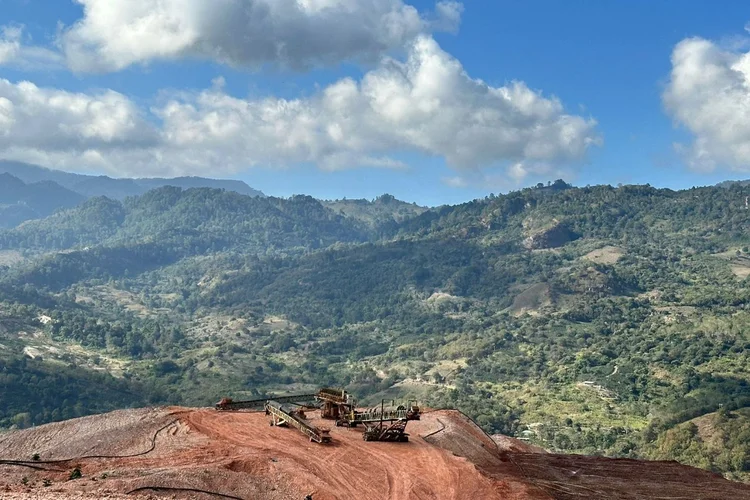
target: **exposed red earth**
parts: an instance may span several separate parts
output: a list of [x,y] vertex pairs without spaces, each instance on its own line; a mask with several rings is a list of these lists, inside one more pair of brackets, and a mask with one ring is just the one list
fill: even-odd
[[[750,499],[750,485],[728,481],[716,474],[670,462],[651,462],[549,454],[510,438],[490,438],[468,418],[453,410],[425,412],[420,421],[408,422],[409,443],[364,442],[360,430],[337,427],[308,413],[315,424],[331,428],[332,445],[314,444],[295,429],[270,426],[263,412],[220,412],[215,410],[170,407],[112,412],[0,435],[0,499],[175,498],[303,499],[310,494],[314,500],[451,499],[653,499],[657,500]],[[70,473],[78,466],[83,477],[69,481]],[[40,455],[40,461],[31,460],[35,453]]]

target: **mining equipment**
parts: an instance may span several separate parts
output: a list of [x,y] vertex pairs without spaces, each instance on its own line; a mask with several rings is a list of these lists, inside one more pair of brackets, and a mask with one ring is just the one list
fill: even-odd
[[395,401],[392,400],[390,405],[381,404],[381,406],[377,406],[369,409],[367,412],[372,414],[383,413],[387,415],[396,416],[410,420],[420,420],[420,416],[421,412],[416,400],[410,400],[407,405],[395,404]]
[[408,406],[400,405],[396,405],[392,400],[391,405],[386,406],[383,399],[380,406],[370,408],[362,412],[351,409],[335,422],[337,426],[355,427],[362,423],[370,423],[379,421],[418,420],[420,419],[420,410],[415,401],[413,405],[411,401]]
[[301,394],[303,395],[280,396],[276,396],[256,399],[243,401],[235,401],[231,398],[222,398],[215,406],[216,409],[222,411],[234,411],[244,409],[263,409],[267,401],[272,400],[281,403],[290,403],[295,404],[315,401],[316,394]]
[[283,426],[291,426],[295,427],[301,432],[309,437],[310,441],[322,444],[331,442],[330,429],[320,428],[315,426],[305,418],[304,412],[290,405],[285,405],[276,401],[267,401],[265,405],[265,414],[271,416],[270,425]]
[[382,399],[380,407],[371,408],[364,412],[351,411],[336,422],[337,426],[355,427],[363,423],[365,427],[363,434],[364,441],[389,441],[404,442],[408,441],[408,435],[404,432],[409,419],[407,418],[408,410],[402,405],[395,405],[385,406],[385,400]]
[[410,400],[407,405],[397,404],[392,400],[388,406],[385,399],[381,401],[381,405],[361,411],[355,409],[356,405],[350,394],[344,389],[332,388],[321,388],[317,393],[254,399],[245,401],[234,401],[230,398],[224,398],[215,405],[216,409],[222,411],[231,411],[245,409],[264,409],[266,414],[272,416],[271,425],[290,425],[295,427],[314,441],[320,443],[329,443],[331,439],[328,429],[318,428],[308,421],[304,412],[306,408],[320,409],[321,417],[335,420],[336,426],[357,427],[364,424],[363,440],[368,441],[383,441],[404,442],[408,441],[408,434],[404,431],[409,420],[420,420],[420,408],[415,400]]
[[[303,394],[284,396],[274,396],[242,401],[235,401],[231,398],[224,397],[214,406],[219,411],[233,411],[245,409],[255,409],[260,410],[264,408],[267,401],[271,400],[281,403],[289,403],[308,408],[321,408],[321,418],[333,419],[338,422],[344,419],[355,422],[359,419],[351,417],[352,414],[359,415],[363,413],[355,412],[355,402],[351,395],[344,389],[332,388],[321,388],[318,392],[311,394]],[[392,401],[388,407],[377,407],[366,410],[364,414],[372,414],[384,411],[389,415],[410,420],[420,420],[420,409],[415,400],[410,400],[407,406],[397,405]]]
[[421,414],[420,408],[417,400],[409,400],[407,410],[407,420],[420,420]]
[[362,435],[364,441],[380,441],[403,442],[408,442],[408,434],[404,432],[408,421],[405,419],[401,419],[387,425],[386,421],[375,424],[365,424],[365,429]]
[[316,399],[322,403],[321,410],[321,417],[331,419],[338,420],[344,415],[350,413],[354,410],[354,402],[350,395],[343,389],[322,388],[317,392]]

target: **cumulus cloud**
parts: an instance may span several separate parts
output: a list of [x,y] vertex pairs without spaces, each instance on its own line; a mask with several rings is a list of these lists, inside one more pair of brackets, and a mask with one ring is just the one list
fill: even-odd
[[435,31],[444,31],[454,33],[458,30],[464,9],[464,7],[462,3],[455,1],[442,1],[437,3],[436,8],[436,19],[431,26]]
[[153,129],[142,117],[140,111],[124,96],[112,91],[105,91],[95,94],[82,94],[41,88],[29,82],[12,83],[0,78],[0,154],[5,157],[29,159],[46,159],[48,155],[73,160],[77,157],[86,155],[90,157],[106,155],[120,149],[143,148],[155,145]]
[[[499,170],[514,181],[556,170],[581,160],[589,147],[599,142],[595,120],[566,113],[560,101],[535,92],[519,81],[497,88],[468,76],[458,61],[443,51],[430,36],[419,36],[410,47],[405,62],[388,58],[358,81],[346,77],[305,99],[286,100],[277,98],[243,99],[226,94],[220,77],[205,91],[172,95],[150,109],[147,117],[122,95],[110,91],[92,96],[72,95],[25,85],[0,84],[0,99],[10,111],[6,111],[0,103],[0,137],[5,130],[7,147],[17,143],[15,159],[35,160],[47,154],[47,164],[96,168],[130,175],[227,174],[257,165],[278,167],[310,162],[329,170],[359,167],[404,168],[398,153],[415,153],[442,158],[462,176],[471,176],[486,169]],[[55,144],[47,144],[57,137],[64,139]],[[452,185],[462,185],[462,180],[452,180]],[[18,158],[24,150],[28,157]]]
[[686,127],[695,136],[691,145],[679,144],[674,145],[691,167],[698,170],[710,171],[720,167],[727,167],[739,171],[750,171],[750,53],[737,52],[724,49],[715,43],[701,38],[690,38],[679,43],[673,51],[671,78],[663,95],[663,99],[666,109],[676,122]]
[[62,33],[60,43],[71,68],[78,71],[110,71],[153,60],[189,57],[213,60],[239,67],[257,67],[267,63],[298,69],[356,59],[375,60],[388,51],[401,47],[420,33],[438,30],[455,31],[460,21],[462,5],[454,1],[440,1],[433,13],[423,14],[401,0],[216,0],[209,2],[202,0],[75,0],[84,7],[84,18]]
[[364,165],[399,166],[388,154],[401,151],[416,151],[427,155],[445,158],[449,165],[460,170],[471,170],[511,162],[510,172],[518,178],[538,169],[537,165],[562,164],[581,159],[588,147],[598,141],[593,120],[566,114],[559,100],[546,98],[519,82],[496,88],[467,76],[460,63],[446,53],[430,37],[419,37],[411,48],[408,60],[404,62],[388,59],[358,82],[344,78],[310,99],[290,101],[272,98],[252,101],[232,97],[214,89],[183,100],[173,100],[155,112],[163,121],[163,131],[170,144],[184,148],[230,151],[237,155],[236,161],[265,164],[277,162],[314,162],[327,169],[339,169]]

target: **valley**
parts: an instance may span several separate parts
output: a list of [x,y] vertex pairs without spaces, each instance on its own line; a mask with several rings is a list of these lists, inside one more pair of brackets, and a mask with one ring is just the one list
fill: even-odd
[[452,206],[420,210],[386,196],[369,202],[320,202],[310,197],[250,197],[223,190],[165,187],[122,201],[94,197],[77,207],[0,232],[5,265],[0,268],[0,393],[7,404],[0,412],[0,427],[18,428],[110,410],[158,404],[205,406],[225,396],[241,398],[327,386],[352,387],[367,403],[387,399],[417,399],[435,408],[458,408],[474,418],[486,432],[521,438],[553,452],[679,461],[748,481],[750,338],[747,333],[749,284],[738,271],[748,250],[750,214],[743,205],[748,187],[737,185],[673,191],[641,186],[575,188],[561,182]]

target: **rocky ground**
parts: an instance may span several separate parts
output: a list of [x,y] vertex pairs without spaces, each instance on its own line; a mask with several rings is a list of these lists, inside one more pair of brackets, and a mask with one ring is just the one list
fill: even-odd
[[[335,427],[311,414],[314,423],[331,428],[332,445],[314,444],[295,429],[270,426],[264,413],[232,412],[174,407],[122,411],[56,423],[0,436],[0,499],[165,498],[303,499],[310,494],[314,500],[365,499],[654,499],[659,500],[750,499],[750,486],[725,480],[719,475],[669,462],[647,462],[549,454],[509,438],[491,438],[459,412],[443,410],[425,413],[420,421],[408,423],[409,443],[363,442],[360,430]],[[69,479],[77,467],[82,477]]]

